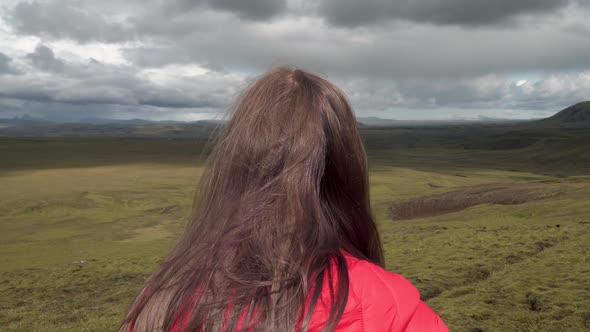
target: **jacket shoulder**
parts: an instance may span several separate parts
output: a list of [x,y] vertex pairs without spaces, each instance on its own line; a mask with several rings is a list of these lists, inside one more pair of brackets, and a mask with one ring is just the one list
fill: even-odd
[[355,297],[361,307],[364,330],[369,331],[448,331],[440,317],[421,300],[419,291],[413,284],[400,274],[393,273],[373,263],[355,258],[349,255],[345,255],[347,262],[349,274],[351,295]]

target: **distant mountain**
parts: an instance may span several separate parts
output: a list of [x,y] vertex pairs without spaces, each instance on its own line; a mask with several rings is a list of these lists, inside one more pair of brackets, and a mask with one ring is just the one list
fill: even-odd
[[357,117],[357,122],[362,125],[359,127],[406,127],[429,126],[467,125],[487,124],[490,125],[517,124],[529,120],[493,118],[481,116],[475,119],[463,119],[459,118],[455,119],[433,120],[404,120],[386,119],[372,116],[374,117]]
[[77,120],[65,121],[51,121],[33,117],[27,114],[20,117],[6,118],[0,118],[0,125],[17,126],[44,125],[73,124],[106,125],[127,125],[131,126],[136,125],[145,125],[152,124],[156,125],[177,124],[191,124],[208,125],[212,126],[224,123],[223,120],[210,119],[206,120],[188,121],[162,120],[151,120],[138,118],[128,119],[97,118],[93,117],[82,118]]
[[53,122],[51,122],[46,120],[35,118],[27,114],[24,115],[20,117],[6,118],[0,118],[0,124],[3,125],[17,126],[28,125],[49,124]]
[[130,119],[122,119],[97,118],[83,118],[76,121],[69,121],[67,122],[75,123],[98,124],[124,124],[133,125],[142,124],[153,123],[156,121],[147,120],[138,118]]
[[554,115],[553,116],[539,121],[539,123],[544,124],[569,125],[586,126],[590,126],[590,101],[584,101],[568,107]]

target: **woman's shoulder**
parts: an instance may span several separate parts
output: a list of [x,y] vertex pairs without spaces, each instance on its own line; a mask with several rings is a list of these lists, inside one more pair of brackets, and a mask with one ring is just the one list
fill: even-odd
[[[368,281],[375,283],[383,283],[389,289],[396,292],[401,292],[400,295],[412,298],[419,298],[420,294],[416,287],[402,275],[387,270],[380,266],[369,261],[357,258],[345,252],[343,254],[346,261],[350,277],[356,279],[350,281],[361,285]],[[393,286],[397,286],[394,289]]]
[[372,331],[418,331],[422,330],[435,331],[449,331],[440,317],[421,300],[419,291],[413,284],[402,275],[388,271],[380,266],[365,260],[359,259],[345,252],[344,256],[347,264],[350,284],[349,293],[362,308],[365,330]]
[[417,288],[411,282],[401,275],[387,270],[378,265],[368,261],[357,258],[345,252],[344,256],[347,264],[349,276],[349,281],[352,289],[360,300],[367,300],[372,295],[378,295],[377,301],[386,301],[390,302],[395,301],[403,302],[403,307],[406,308],[416,307],[420,299],[420,294]]

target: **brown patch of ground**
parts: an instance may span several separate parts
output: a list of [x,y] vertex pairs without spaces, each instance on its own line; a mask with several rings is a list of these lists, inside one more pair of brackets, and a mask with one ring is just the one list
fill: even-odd
[[146,210],[144,211],[150,213],[169,214],[177,213],[181,211],[182,211],[182,207],[179,205],[169,205],[169,206],[154,208]]
[[405,201],[393,202],[390,207],[391,217],[395,220],[411,219],[434,216],[460,211],[469,207],[484,204],[515,205],[548,198],[558,195],[563,191],[563,187],[539,182],[530,182],[528,183],[504,183],[486,184],[455,191],[419,197]]

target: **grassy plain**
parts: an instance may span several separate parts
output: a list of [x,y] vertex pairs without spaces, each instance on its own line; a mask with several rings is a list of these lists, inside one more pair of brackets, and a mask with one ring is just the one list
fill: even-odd
[[[551,140],[539,140],[498,148],[483,141],[466,148],[447,138],[442,143],[428,138],[424,145],[411,137],[429,137],[409,131],[408,144],[389,146],[387,132],[365,132],[369,147],[372,204],[385,246],[387,268],[404,275],[416,284],[425,300],[438,311],[453,331],[582,331],[590,329],[590,151],[587,131],[575,135],[560,132]],[[125,308],[134,294],[183,229],[201,168],[203,143],[186,140],[141,139],[21,138],[0,138],[0,326],[9,331],[114,331]],[[505,187],[529,185],[553,193],[546,198],[507,205],[485,203],[473,205],[461,210],[409,219],[392,218],[392,202],[405,202],[410,205],[424,196],[473,190],[479,186],[499,184]]]

